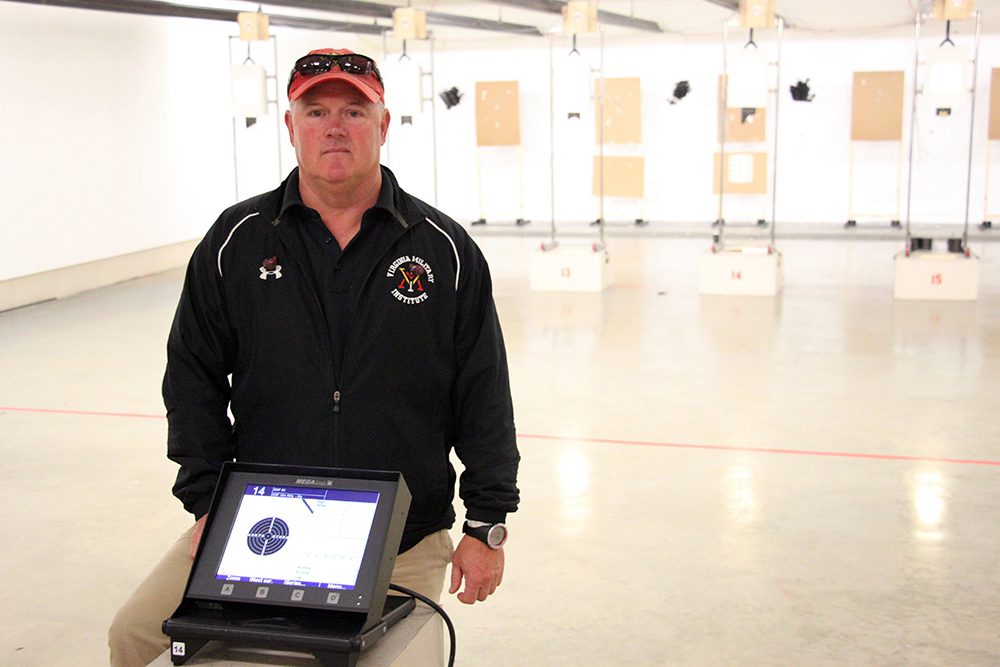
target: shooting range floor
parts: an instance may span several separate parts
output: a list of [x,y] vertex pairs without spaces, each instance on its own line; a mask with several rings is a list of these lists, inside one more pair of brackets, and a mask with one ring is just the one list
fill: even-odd
[[[491,264],[510,363],[521,455],[522,509],[511,516],[505,580],[494,598],[470,608],[446,599],[458,632],[458,665],[474,666],[989,665],[1000,663],[1000,245],[973,244],[983,263],[977,302],[902,302],[892,298],[892,257],[901,247],[899,240],[784,241],[785,289],[778,297],[699,297],[696,270],[708,238],[610,238],[615,283],[602,294],[529,292],[526,267],[537,237],[485,234],[477,237]],[[191,519],[169,493],[176,467],[165,459],[165,421],[159,392],[166,336],[183,277],[178,270],[0,314],[0,494],[5,542],[0,561],[5,578],[0,620],[0,664],[53,667],[106,664],[106,628],[119,605]]]

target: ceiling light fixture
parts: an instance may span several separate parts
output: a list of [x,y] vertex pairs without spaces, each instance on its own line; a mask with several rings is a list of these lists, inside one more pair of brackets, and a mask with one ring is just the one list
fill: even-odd
[[[107,11],[134,14],[228,21],[236,21],[238,11],[190,5],[170,4],[153,0],[9,0],[29,4]],[[349,0],[272,0],[269,5],[372,17],[391,20],[395,6]],[[380,35],[391,30],[391,25],[375,23],[356,23],[348,21],[277,15],[270,13],[270,25],[276,26],[337,32]],[[433,12],[426,12],[427,24],[535,36],[542,36],[541,30],[534,26]]]
[[[27,4],[104,11],[119,13],[236,22],[238,11],[183,5],[176,5],[150,0],[8,0]],[[362,24],[340,21],[284,16],[268,14],[270,26],[277,26],[328,31],[367,34],[381,34],[390,27],[373,24]]]
[[[373,17],[378,18],[392,19],[394,10],[398,7],[359,0],[271,0],[267,4],[280,6]],[[451,27],[538,36],[542,35],[541,31],[534,26],[497,21],[431,11],[425,11],[426,24]]]
[[[705,2],[728,10],[737,11],[739,10],[740,0],[702,0]],[[784,19],[784,28],[794,27],[793,24],[784,17],[776,13],[775,17]]]
[[704,1],[717,6],[727,9],[734,10],[734,11],[739,9],[739,0],[704,0]]
[[[631,16],[598,10],[597,17],[599,23],[631,28],[639,30],[662,33],[662,29],[656,22]],[[561,14],[564,8],[568,3],[562,0],[493,0],[496,4],[507,5],[552,14]]]
[[437,12],[427,12],[427,22],[433,25],[508,33],[531,36],[542,36],[542,32],[537,27],[523,24],[518,24],[500,21],[454,15]]

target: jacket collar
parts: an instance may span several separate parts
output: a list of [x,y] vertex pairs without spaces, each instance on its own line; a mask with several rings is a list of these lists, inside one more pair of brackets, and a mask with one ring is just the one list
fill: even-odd
[[[377,200],[373,208],[380,208],[384,210],[404,229],[417,222],[420,218],[413,219],[412,215],[405,215],[410,212],[405,193],[401,190],[394,175],[387,167],[380,165],[382,173],[382,183]],[[289,175],[282,185],[283,193],[279,213],[273,224],[277,226],[281,221],[289,219],[289,211],[295,207],[308,208],[302,200],[299,188],[299,171],[297,166]]]

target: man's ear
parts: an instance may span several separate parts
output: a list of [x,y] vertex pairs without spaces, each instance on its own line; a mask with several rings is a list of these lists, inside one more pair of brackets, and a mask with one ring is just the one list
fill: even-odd
[[384,145],[387,137],[387,133],[391,117],[389,112],[386,108],[383,112],[383,116],[381,124],[381,144]]
[[289,139],[292,145],[295,146],[294,131],[291,109],[285,111],[284,119],[289,135]]

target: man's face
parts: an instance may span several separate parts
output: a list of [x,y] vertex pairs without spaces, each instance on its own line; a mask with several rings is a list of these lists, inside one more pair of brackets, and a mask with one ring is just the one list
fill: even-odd
[[381,103],[373,103],[351,85],[340,80],[317,85],[294,102],[285,116],[291,142],[295,148],[301,178],[320,188],[321,183],[339,185],[362,182],[378,170],[380,146],[384,143],[390,116]]

